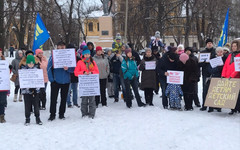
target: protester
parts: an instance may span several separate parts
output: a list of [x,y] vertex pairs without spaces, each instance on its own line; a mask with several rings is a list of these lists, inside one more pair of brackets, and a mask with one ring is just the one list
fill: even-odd
[[153,106],[153,91],[156,89],[157,85],[156,68],[150,70],[146,69],[146,62],[154,62],[156,65],[156,58],[152,55],[152,51],[149,47],[145,52],[144,58],[143,59],[140,64],[139,69],[141,72],[142,70],[141,80],[141,84],[140,89],[144,90],[144,94],[146,103],[148,105]]
[[100,81],[99,79],[100,87],[100,96],[96,96],[95,98],[96,102],[96,103],[97,108],[100,102],[100,98],[101,96],[101,102],[102,106],[107,106],[106,89],[107,83],[107,79],[110,72],[109,64],[108,60],[104,55],[102,48],[103,47],[97,46],[96,49],[96,54],[93,58],[97,65],[99,70],[99,77]]
[[155,37],[152,39],[151,40],[149,47],[150,49],[151,47],[152,51],[155,49],[159,50],[159,46],[160,47],[164,48],[165,47],[160,38],[160,32],[158,31],[155,32]]
[[23,56],[23,52],[22,50],[18,50],[15,55],[15,59],[11,61],[13,62],[11,63],[13,68],[12,69],[13,74],[11,78],[11,81],[13,81],[15,85],[14,96],[14,97],[13,101],[16,102],[17,102],[18,92],[20,88],[19,96],[18,100],[20,101],[18,102],[22,102],[22,96],[20,87],[19,80],[18,71],[20,62]]
[[91,56],[91,57],[95,57],[94,56],[96,53],[94,49],[94,44],[92,42],[88,42],[87,45],[88,49],[90,50]]
[[178,55],[182,55],[180,54],[184,53],[184,45],[180,44],[179,46],[178,44],[177,50],[176,50]]
[[[74,71],[75,76],[84,75],[95,74],[99,74],[99,71],[96,63],[93,59],[90,54],[90,50],[85,50],[82,52],[83,58],[82,56],[82,60],[78,61],[77,65]],[[82,116],[83,117],[89,116],[87,117],[94,119],[95,115],[96,107],[95,96],[82,96],[81,108]]]
[[[240,57],[240,40],[235,40],[233,41],[232,42],[231,47],[231,51],[232,51],[227,58],[224,65],[222,72],[222,77],[231,79],[232,78],[240,78],[240,72],[235,71],[235,67],[234,58],[236,57]],[[235,109],[232,109],[230,113],[228,114],[232,115],[238,111],[240,112],[240,94],[239,94],[236,106],[235,105]]]
[[121,42],[121,37],[119,32],[116,36],[116,38],[112,44],[112,51],[114,52],[121,51],[123,44],[123,42]]
[[[36,118],[36,122],[38,125],[42,125],[42,123],[40,119],[39,106],[39,98],[40,88],[23,88],[22,90],[22,94],[24,95],[25,113],[25,117],[26,119],[25,124],[27,127],[30,123],[30,118],[32,106],[34,106],[34,113]],[[25,66],[21,69],[37,69],[37,66],[35,64],[35,60],[34,56],[30,55],[28,55],[26,61],[26,66]]]
[[[107,90],[109,98],[114,98],[114,90],[113,77],[113,73],[110,72],[107,80]],[[108,49],[107,51],[106,49],[107,56],[106,54],[109,64],[109,65],[110,71],[112,67],[111,60],[114,55],[112,52],[112,50]]]
[[[156,58],[157,62],[160,60],[161,56],[158,50],[159,49],[153,49],[152,51],[152,55]],[[160,82],[156,71],[156,83],[157,81],[156,85],[156,89],[154,90],[155,94],[158,94],[159,92],[159,90]]]
[[10,53],[10,58],[15,56],[13,54],[15,50],[14,48],[14,45],[11,45],[9,49]]
[[43,71],[44,81],[45,87],[40,89],[39,98],[39,106],[40,110],[46,110],[46,91],[48,80],[47,69],[48,61],[46,57],[46,56],[43,55],[43,51],[41,49],[37,49],[35,52],[36,59],[34,60],[37,60],[39,63],[40,69],[44,70]]
[[145,105],[141,100],[138,90],[138,83],[137,79],[139,75],[138,74],[137,66],[135,61],[134,58],[135,57],[132,57],[131,49],[130,48],[125,50],[126,57],[127,58],[123,59],[121,66],[124,78],[124,82],[126,90],[126,96],[125,94],[124,98],[126,102],[127,107],[130,108],[132,107],[131,91],[130,86],[131,85],[133,90],[139,107],[145,106]]
[[[50,107],[50,116],[48,120],[51,121],[52,121],[55,119],[56,115],[56,107],[59,90],[61,90],[61,98],[59,110],[59,119],[65,119],[65,116],[64,116],[66,109],[66,104],[67,96],[69,88],[70,80],[70,73],[72,73],[74,69],[75,68],[69,68],[65,66],[64,68],[54,68],[53,64],[53,60],[52,56],[50,56],[47,68],[49,81],[51,82],[51,87],[50,100],[51,98]],[[61,41],[57,44],[57,49],[63,49],[63,51],[66,47],[65,43]]]

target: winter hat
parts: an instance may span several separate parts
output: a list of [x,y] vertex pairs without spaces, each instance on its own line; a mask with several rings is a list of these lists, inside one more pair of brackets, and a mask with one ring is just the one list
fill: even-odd
[[145,51],[145,53],[148,51],[152,52],[153,51],[149,48],[148,47]]
[[177,58],[177,54],[176,54],[173,52],[168,52],[168,57],[172,60],[176,60]]
[[57,46],[61,46],[64,45],[65,46],[66,45],[65,42],[61,41],[60,40],[57,44]]
[[213,43],[213,40],[211,39],[207,39],[206,42],[206,44],[209,42]]
[[185,49],[185,53],[187,51],[191,51],[189,52],[193,53],[193,49],[190,47],[186,47]]
[[26,64],[30,64],[31,63],[35,64],[35,57],[32,55],[28,55],[26,60]]
[[96,53],[98,51],[102,51],[102,47],[101,46],[97,46],[96,49]]
[[83,50],[88,50],[88,46],[86,44],[83,48]]
[[131,49],[129,48],[127,49],[125,49],[125,54],[127,55],[130,51],[131,53]]
[[27,55],[30,54],[34,55],[33,51],[29,50],[28,49],[25,53],[25,56],[29,56]]
[[80,50],[83,50],[84,46],[86,46],[86,43],[84,41],[80,46]]
[[0,51],[2,51],[2,48],[0,48]]
[[160,38],[160,33],[161,32],[157,31],[155,33],[155,38]]
[[116,40],[121,40],[121,36],[120,33],[117,33],[116,38]]
[[90,50],[88,48],[87,50],[83,50],[82,55],[89,54],[90,56]]
[[179,60],[183,63],[185,64],[186,62],[189,58],[189,56],[185,53],[184,53],[180,55]]
[[43,52],[41,49],[37,49],[35,52],[35,53],[37,57],[39,53]]

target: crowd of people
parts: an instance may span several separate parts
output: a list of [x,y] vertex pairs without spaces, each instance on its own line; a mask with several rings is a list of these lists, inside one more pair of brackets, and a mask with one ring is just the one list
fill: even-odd
[[[96,111],[100,104],[104,107],[108,106],[109,97],[116,103],[122,98],[126,104],[127,109],[133,107],[132,102],[135,97],[138,107],[154,106],[153,95],[158,93],[161,87],[162,94],[159,99],[162,99],[163,109],[193,111],[193,103],[203,111],[208,108],[204,105],[212,77],[227,78],[240,78],[240,72],[236,72],[234,68],[234,57],[240,57],[240,40],[234,40],[228,46],[214,48],[212,39],[206,39],[206,48],[199,53],[211,53],[210,59],[218,57],[222,58],[224,65],[212,68],[209,62],[200,62],[194,54],[193,48],[180,45],[177,47],[165,46],[160,39],[160,33],[156,32],[154,37],[151,41],[149,46],[146,50],[142,60],[139,55],[133,48],[132,44],[124,44],[119,33],[116,37],[112,45],[112,49],[107,49],[103,50],[101,46],[96,46],[91,42],[87,43],[83,42],[78,49],[71,44],[66,45],[62,40],[57,45],[57,49],[75,48],[76,52],[76,67],[54,68],[52,55],[48,60],[43,54],[43,50],[39,49],[34,52],[25,49],[17,50],[10,66],[10,69],[13,74],[10,80],[14,82],[15,88],[13,102],[24,101],[25,107],[25,125],[29,125],[31,112],[34,112],[37,124],[42,125],[40,118],[40,110],[46,110],[46,90],[48,82],[50,82],[50,112],[49,121],[55,120],[57,111],[57,101],[60,90],[60,98],[58,114],[59,119],[65,119],[65,115],[66,107],[70,108],[77,107],[81,109],[82,117],[88,117],[94,119]],[[81,105],[78,104],[78,75],[88,75],[90,74],[99,74],[100,91],[100,95],[90,96],[81,96]],[[43,69],[45,88],[26,88],[20,89],[18,69],[35,69]],[[183,71],[184,75],[183,85],[171,84],[167,83],[168,70]],[[10,91],[0,91],[0,123],[6,122],[5,117],[5,109],[7,105],[7,96]],[[202,106],[200,103],[198,95],[198,83],[202,77],[203,90],[202,93]],[[236,107],[229,114],[233,114],[240,111],[240,97],[239,95]],[[156,65],[154,69],[146,69],[147,62],[155,62]],[[221,113],[221,108],[214,108],[210,107],[207,112],[212,112],[216,110]],[[139,90],[144,91],[144,99],[139,95]],[[6,60],[2,54],[2,50],[0,50],[0,60]],[[184,106],[180,106],[182,98],[184,101]],[[120,96],[119,91],[123,91]]]

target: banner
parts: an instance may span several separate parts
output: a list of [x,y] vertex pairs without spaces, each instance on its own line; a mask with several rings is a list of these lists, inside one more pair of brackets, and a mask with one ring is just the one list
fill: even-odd
[[64,68],[65,66],[68,67],[76,67],[76,56],[75,49],[56,49],[58,50],[54,50],[52,51],[53,61],[53,67],[56,68]]
[[8,61],[4,60],[0,60],[0,90],[10,90],[10,74],[9,65]]
[[234,61],[235,69],[236,72],[240,72],[240,57],[234,57]]
[[199,62],[210,62],[210,59],[211,53],[199,53],[199,57],[197,58],[199,58]]
[[184,72],[182,71],[173,71],[169,70],[167,71],[169,75],[167,77],[167,83],[174,84],[178,84],[183,85],[184,76]]
[[229,80],[230,79],[225,78],[221,79],[222,78],[212,78],[210,82],[210,84],[207,95],[206,100],[204,105],[207,106],[211,107],[224,108],[228,108],[233,109],[235,108],[239,93],[240,87],[240,79],[235,79],[233,78]]
[[100,95],[100,89],[99,78],[99,74],[91,74],[89,75],[79,75],[78,80],[79,78],[79,95],[82,96],[96,96]]
[[156,61],[145,61],[145,70],[155,70],[156,68]]
[[20,88],[43,88],[45,87],[44,83],[43,70],[41,69],[20,69],[18,70],[19,74],[19,78]]

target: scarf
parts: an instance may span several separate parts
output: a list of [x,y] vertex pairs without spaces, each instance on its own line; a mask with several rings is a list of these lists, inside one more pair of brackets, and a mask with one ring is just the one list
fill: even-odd
[[86,67],[88,71],[92,71],[94,67],[93,63],[90,61],[90,58],[83,58],[82,60],[86,65]]
[[231,65],[234,61],[234,58],[238,53],[239,55],[240,51],[234,51],[236,52],[232,52],[230,63]]

